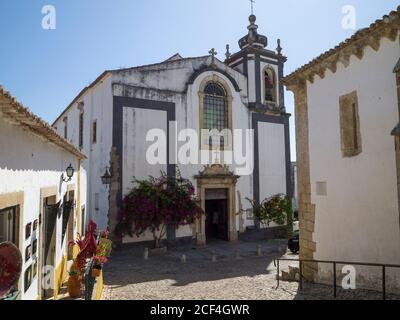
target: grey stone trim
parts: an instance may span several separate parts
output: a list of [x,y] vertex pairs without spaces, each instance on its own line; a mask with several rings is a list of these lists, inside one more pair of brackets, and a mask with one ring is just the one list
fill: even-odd
[[244,63],[244,59],[242,58],[234,64],[229,65],[229,67],[234,68]]
[[238,84],[234,78],[229,74],[225,71],[217,68],[216,67],[204,66],[204,67],[197,70],[191,75],[187,83],[186,84],[187,86],[193,84],[197,77],[199,77],[202,73],[210,71],[219,73],[223,75],[228,78],[234,87],[235,91],[237,92],[241,92],[241,90]]
[[[147,100],[135,98],[121,97],[113,96],[113,145],[116,149],[119,160],[119,176],[120,178],[118,182],[117,204],[120,206],[122,202],[123,198],[122,190],[124,177],[123,172],[123,165],[122,161],[123,149],[123,108],[135,108],[164,111],[167,113],[167,150],[169,150],[170,135],[169,128],[169,121],[176,121],[175,107],[175,103],[161,101]],[[169,151],[167,154],[167,172],[168,176],[176,176],[176,167],[174,164],[170,164]],[[173,241],[176,237],[176,229],[169,226],[167,230],[167,237],[168,241]]]
[[284,63],[282,62],[281,61],[278,65],[278,77],[279,95],[279,102],[281,110],[285,111],[285,103],[284,86],[282,80],[284,76]]
[[393,73],[396,73],[400,71],[400,57],[395,67],[394,68]]
[[261,92],[261,64],[260,57],[261,56],[257,55],[255,57],[255,90],[256,102],[257,104],[261,104],[262,103]]
[[392,131],[391,134],[393,136],[400,136],[400,123],[398,124],[397,125]]
[[261,200],[259,175],[260,175],[259,143],[258,122],[282,124],[284,125],[285,135],[285,149],[286,171],[286,193],[288,197],[292,198],[293,194],[292,186],[291,181],[291,163],[290,144],[290,140],[289,121],[290,115],[288,114],[277,116],[266,115],[257,113],[252,113],[252,127],[254,130],[254,162],[253,185],[253,190],[254,198],[258,204]]
[[[273,65],[277,65],[278,66],[281,62],[268,59],[267,59],[260,57],[260,61],[263,62],[268,63]],[[249,57],[249,60],[255,60],[255,58],[251,57]]]
[[245,57],[244,55],[242,62],[243,60],[243,73],[247,78],[248,74],[248,59],[247,54]]
[[286,57],[275,52],[270,50],[251,48],[253,47],[248,47],[232,55],[226,62],[228,64],[237,60],[242,57],[244,57],[248,55],[249,54],[256,54],[260,55],[261,58],[268,58],[276,60],[280,62],[284,63],[287,61],[287,57]]

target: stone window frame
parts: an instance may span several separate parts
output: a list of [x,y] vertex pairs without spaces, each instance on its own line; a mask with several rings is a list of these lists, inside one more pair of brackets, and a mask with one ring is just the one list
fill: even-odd
[[[340,129],[340,136],[342,156],[345,158],[355,157],[362,153],[362,142],[360,124],[359,107],[357,90],[348,94],[342,95],[339,99],[339,107]],[[353,114],[353,120],[351,124],[345,122],[344,111],[345,113],[345,108],[349,108],[351,106]],[[346,142],[345,132],[344,131],[349,129],[348,126],[353,126],[349,128],[353,131],[353,135],[349,138],[352,138],[353,142],[353,146],[348,146]]]
[[[277,78],[277,74],[275,70],[272,66],[268,65],[266,66],[265,66],[262,73],[263,93],[263,98],[262,98],[265,104],[269,103],[270,104],[278,104],[278,91],[277,93],[278,88],[277,84],[278,84]],[[265,96],[267,94],[266,93],[265,73],[269,71],[272,73],[272,79],[274,87],[273,94],[273,100],[267,100]]]
[[[19,249],[21,253],[25,252],[24,243],[25,245],[23,228],[24,228],[23,222],[24,220],[24,192],[12,192],[14,193],[0,194],[0,209],[5,209],[13,207],[18,207],[17,213],[18,217],[18,225],[17,229],[18,233],[16,236],[18,243],[16,244]],[[18,282],[18,289],[21,289],[23,284],[23,276],[21,276]]]
[[[216,146],[212,146],[210,149],[210,146],[205,144],[203,138],[202,131],[204,127],[204,101],[205,95],[204,91],[208,83],[214,82],[223,87],[225,91],[226,95],[227,106],[228,116],[228,129],[232,133],[233,126],[232,123],[232,106],[233,98],[232,93],[228,84],[225,80],[215,74],[213,74],[204,78],[200,84],[198,93],[199,99],[199,140],[200,150],[203,151],[215,150],[219,148]],[[233,139],[232,134],[228,136],[228,142],[223,151],[233,151]]]

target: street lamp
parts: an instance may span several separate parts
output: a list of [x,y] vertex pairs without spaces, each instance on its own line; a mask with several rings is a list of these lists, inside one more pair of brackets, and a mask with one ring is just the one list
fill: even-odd
[[112,177],[110,173],[109,167],[106,167],[106,169],[105,173],[101,178],[103,184],[106,185],[110,185],[112,181]]
[[74,174],[74,170],[75,171],[71,164],[66,168],[66,171],[67,179],[65,179],[64,174],[63,172],[62,176],[62,180],[65,182],[67,182],[71,181]]

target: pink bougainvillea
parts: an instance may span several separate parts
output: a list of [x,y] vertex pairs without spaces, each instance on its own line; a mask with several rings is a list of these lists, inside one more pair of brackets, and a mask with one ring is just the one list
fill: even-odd
[[156,247],[161,246],[161,239],[165,236],[167,224],[176,227],[193,224],[197,218],[201,217],[204,213],[195,198],[195,189],[190,181],[181,177],[168,177],[164,172],[161,177],[157,178],[151,177],[147,180],[134,180],[136,186],[125,197],[119,212],[119,223],[115,231],[120,236],[127,234],[131,236],[135,235],[140,236],[147,230],[152,231],[154,238]]

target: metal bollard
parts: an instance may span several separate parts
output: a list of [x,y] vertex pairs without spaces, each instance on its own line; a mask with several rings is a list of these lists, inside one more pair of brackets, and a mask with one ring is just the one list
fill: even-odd
[[146,248],[144,250],[144,256],[143,254],[144,260],[148,260],[149,256],[149,250],[150,249]]
[[181,258],[181,261],[184,265],[187,261],[187,258],[185,254],[183,254]]
[[212,262],[216,262],[217,261],[217,257],[215,251],[212,251]]
[[262,250],[261,245],[258,245],[257,250],[257,256],[260,257],[262,256]]

